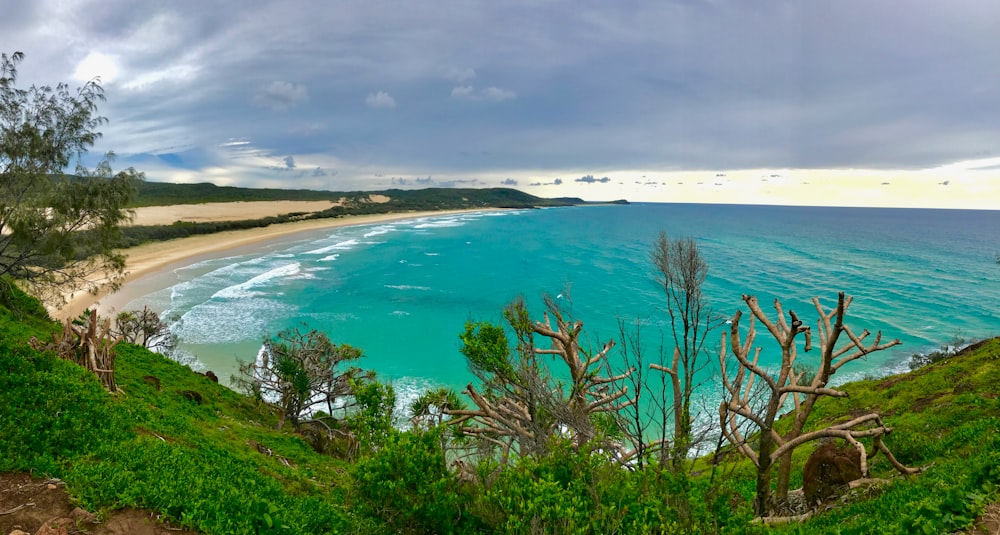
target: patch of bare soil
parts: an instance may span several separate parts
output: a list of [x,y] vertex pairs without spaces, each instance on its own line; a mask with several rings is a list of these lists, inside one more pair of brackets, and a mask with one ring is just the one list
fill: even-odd
[[1000,502],[988,505],[986,509],[979,519],[975,522],[975,527],[967,532],[970,535],[1000,535]]
[[108,518],[98,519],[95,515],[74,506],[70,501],[61,480],[35,478],[23,473],[0,474],[0,535],[67,535],[81,533],[96,535],[196,535],[193,531],[180,529],[158,521],[155,514],[147,511],[129,509],[112,512]]
[[916,413],[922,412],[931,406],[937,400],[945,395],[944,393],[937,393],[917,399],[909,406],[909,412]]

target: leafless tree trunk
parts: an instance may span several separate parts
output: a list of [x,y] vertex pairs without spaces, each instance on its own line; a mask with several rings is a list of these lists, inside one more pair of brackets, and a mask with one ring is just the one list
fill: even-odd
[[[780,301],[774,300],[778,319],[774,322],[763,312],[754,296],[743,295],[743,299],[752,314],[746,340],[742,339],[739,328],[741,310],[734,315],[728,341],[725,331],[719,358],[726,395],[719,409],[722,431],[727,440],[753,461],[757,469],[757,494],[754,507],[758,515],[763,516],[774,510],[771,492],[771,473],[774,464],[779,464],[776,502],[784,502],[787,497],[792,451],[802,444],[823,438],[841,438],[859,450],[862,475],[867,477],[869,453],[859,439],[869,437],[873,440],[872,455],[882,450],[891,464],[902,473],[909,474],[919,471],[899,464],[882,440],[891,431],[876,413],[860,416],[843,423],[809,432],[802,432],[815,402],[822,396],[847,397],[847,393],[827,386],[832,375],[846,364],[868,354],[900,344],[899,340],[881,343],[881,332],[866,346],[863,340],[871,334],[866,330],[859,336],[844,324],[844,317],[852,299],[841,292],[835,309],[826,312],[816,297],[813,302],[818,314],[821,360],[819,367],[809,384],[799,384],[806,372],[796,370],[797,347],[794,338],[799,334],[805,334],[804,351],[812,350],[811,329],[790,309],[787,322]],[[776,376],[759,364],[761,348],[752,348],[756,335],[755,321],[762,323],[782,348],[780,366]],[[787,409],[789,400],[794,417],[791,429],[780,435],[773,427],[780,410]],[[767,400],[762,412],[750,405],[755,383],[758,379],[764,383]],[[753,422],[752,429],[759,434],[756,452],[740,428],[740,421]],[[739,366],[732,374],[727,369],[726,348],[728,344]],[[837,347],[841,335],[846,335],[847,342]]]
[[657,281],[662,286],[666,299],[666,309],[670,317],[674,348],[669,366],[664,362],[650,364],[651,368],[668,374],[672,392],[673,442],[670,453],[670,460],[674,471],[683,469],[688,454],[697,441],[693,434],[692,394],[697,386],[695,377],[709,362],[708,354],[703,352],[707,335],[719,323],[703,298],[702,287],[708,272],[708,264],[701,255],[696,242],[690,238],[671,239],[661,231],[652,249],[651,259],[657,271]]
[[[622,380],[623,385],[632,390],[636,402],[623,409],[618,418],[618,425],[626,439],[630,442],[631,451],[623,462],[631,462],[634,458],[637,469],[642,470],[646,462],[647,451],[655,446],[646,442],[647,431],[656,423],[652,411],[643,408],[642,401],[648,397],[646,383],[649,379],[645,373],[646,365],[641,336],[641,322],[636,319],[634,331],[630,331],[625,319],[619,317],[618,322],[620,357],[624,368],[635,370]],[[665,438],[665,431],[662,427],[661,439]]]

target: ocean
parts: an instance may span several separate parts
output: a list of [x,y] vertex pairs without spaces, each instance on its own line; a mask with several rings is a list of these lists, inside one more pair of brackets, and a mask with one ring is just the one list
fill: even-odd
[[[595,347],[618,334],[618,319],[640,323],[647,355],[658,352],[663,339],[670,339],[664,296],[655,281],[649,252],[660,229],[672,237],[693,237],[710,266],[704,296],[716,313],[729,317],[744,307],[741,294],[755,294],[768,312],[775,298],[815,326],[814,295],[829,308],[835,305],[838,290],[854,296],[846,322],[856,332],[881,330],[886,341],[898,337],[903,344],[845,366],[836,378],[838,382],[905,371],[911,354],[930,351],[958,337],[973,339],[1000,335],[1000,211],[799,207],[636,203],[547,209],[487,211],[309,232],[184,265],[135,284],[144,291],[121,309],[141,309],[145,304],[170,319],[180,341],[178,359],[200,370],[211,369],[225,381],[237,368],[237,360],[254,360],[265,337],[289,328],[322,329],[337,343],[348,343],[364,350],[361,365],[394,384],[402,405],[432,386],[450,386],[459,391],[473,379],[462,356],[458,336],[468,320],[501,321],[504,305],[522,295],[534,317],[542,319],[542,294],[552,295],[573,317],[584,322],[584,335]],[[702,376],[705,397],[715,390],[711,365]],[[707,344],[715,361],[720,333],[716,330]],[[773,365],[777,354],[766,345],[761,362]],[[799,361],[810,364],[816,356],[804,352]],[[770,337],[761,329],[758,341]]]

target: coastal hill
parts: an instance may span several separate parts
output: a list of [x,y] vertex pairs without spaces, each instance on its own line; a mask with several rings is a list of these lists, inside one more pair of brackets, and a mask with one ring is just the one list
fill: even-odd
[[[313,190],[250,188],[220,186],[210,183],[182,184],[144,181],[139,184],[137,197],[132,207],[227,202],[271,201],[323,201],[340,202],[349,206],[357,206],[387,204],[384,208],[394,210],[460,209],[484,207],[507,208],[525,208],[582,205],[590,203],[579,198],[542,198],[511,188],[434,188],[341,192]],[[372,202],[373,198],[383,198],[384,202]],[[611,202],[628,203],[624,199]]]
[[[440,452],[441,431],[378,431],[346,449],[331,448],[326,455],[315,452],[308,435],[277,428],[277,411],[141,346],[119,343],[115,363],[118,394],[108,394],[93,373],[48,351],[34,350],[29,340],[50,340],[59,329],[34,299],[15,292],[0,315],[0,534],[19,529],[33,534],[47,518],[69,514],[71,505],[99,515],[100,526],[78,512],[80,526],[95,533],[126,533],[98,530],[125,522],[121,514],[156,534],[155,518],[200,533],[423,533],[530,532],[537,528],[550,532],[783,533],[943,533],[966,529],[981,521],[993,534],[998,527],[997,483],[1000,479],[1000,339],[986,340],[955,355],[945,351],[911,373],[842,385],[849,399],[823,398],[816,408],[813,425],[826,425],[876,409],[894,429],[888,441],[900,462],[926,469],[917,476],[897,477],[882,456],[873,457],[873,477],[885,480],[853,491],[800,522],[766,527],[752,524],[753,472],[741,456],[722,454],[714,471],[709,458],[699,460],[689,479],[650,468],[633,472],[615,465],[602,456],[556,447],[550,457],[524,460],[496,476],[486,467],[471,478],[461,478],[449,469]],[[797,471],[806,459],[796,456]]]
[[[512,188],[429,188],[408,190],[396,189],[358,192],[222,187],[210,183],[176,184],[153,182],[139,182],[137,196],[131,207],[138,210],[160,207],[205,205],[207,210],[197,210],[203,216],[211,216],[211,210],[227,204],[246,203],[247,210],[241,216],[192,220],[183,218],[163,224],[134,224],[123,228],[124,247],[132,247],[145,243],[234,230],[241,230],[297,221],[338,218],[347,216],[493,208],[502,209],[526,209],[577,206],[593,204],[629,204],[627,200],[603,202],[590,202],[577,198],[541,198]],[[271,211],[268,215],[255,214],[253,203],[273,203],[287,201],[300,206],[287,213]],[[328,203],[317,209],[316,202]]]

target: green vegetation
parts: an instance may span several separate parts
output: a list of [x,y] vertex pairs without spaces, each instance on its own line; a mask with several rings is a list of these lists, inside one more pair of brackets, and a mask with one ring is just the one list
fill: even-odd
[[[691,475],[658,469],[654,463],[641,470],[625,470],[605,452],[577,447],[554,436],[543,454],[515,459],[501,472],[488,457],[459,469],[442,451],[443,434],[452,428],[429,424],[414,432],[390,429],[385,386],[362,394],[369,409],[356,414],[357,436],[366,443],[353,462],[315,452],[304,437],[290,429],[276,430],[280,413],[138,345],[119,343],[117,362],[118,395],[107,394],[95,376],[79,366],[28,346],[29,338],[47,339],[58,329],[30,299],[17,292],[23,318],[0,308],[0,471],[20,470],[62,478],[74,499],[86,509],[105,511],[126,507],[149,508],[181,524],[208,533],[385,533],[538,532],[563,533],[733,533],[756,532],[822,533],[938,533],[967,528],[986,505],[998,499],[996,483],[1000,478],[1000,405],[995,387],[1000,379],[1000,338],[982,342],[958,354],[905,375],[841,385],[851,397],[820,399],[813,410],[811,426],[818,429],[875,410],[895,429],[887,440],[901,463],[928,468],[918,476],[900,477],[880,454],[872,458],[872,476],[887,481],[851,491],[806,522],[767,527],[753,524],[754,470],[736,454],[723,454],[714,474],[709,459],[698,459]],[[799,485],[807,451],[795,451],[792,487]],[[183,396],[183,391],[199,392],[200,404]]]
[[373,378],[371,374],[363,374],[361,369],[353,366],[346,369],[338,369],[339,364],[358,360],[363,356],[361,351],[346,344],[335,344],[324,334],[314,330],[307,333],[294,329],[279,333],[277,337],[265,341],[259,360],[248,361],[240,364],[238,376],[233,377],[233,385],[258,402],[269,400],[281,408],[279,428],[287,421],[297,428],[299,421],[313,412],[314,407],[321,406],[327,414],[333,414],[335,408],[340,406],[344,398],[358,390],[359,383]]
[[[821,364],[817,370],[797,367],[795,335],[811,332],[791,310],[787,324],[779,302],[773,323],[750,295],[743,300],[783,349],[778,373],[757,368],[751,325],[742,344],[737,312],[720,365],[726,393],[720,412],[724,437],[710,458],[687,459],[692,442],[690,385],[712,314],[701,315],[700,288],[706,268],[692,243],[660,240],[654,255],[677,328],[674,363],[654,368],[672,376],[674,400],[660,417],[677,416],[678,441],[665,456],[662,442],[649,444],[639,420],[623,425],[622,411],[638,404],[640,378],[628,383],[636,367],[616,371],[608,359],[614,339],[593,352],[583,341],[582,326],[549,298],[542,321],[534,320],[521,300],[506,309],[506,326],[470,321],[459,336],[478,384],[465,388],[471,404],[445,388],[428,392],[410,405],[411,430],[401,430],[394,389],[360,368],[338,369],[361,358],[361,349],[333,342],[320,332],[292,330],[267,339],[262,359],[244,365],[234,382],[247,396],[218,384],[214,374],[199,374],[149,349],[173,346],[166,324],[148,310],[120,315],[117,327],[93,314],[61,327],[49,319],[38,301],[23,293],[11,278],[37,289],[72,282],[98,268],[121,274],[120,229],[140,175],[132,170],[113,175],[106,159],[94,172],[78,167],[74,177],[61,174],[75,156],[92,146],[103,118],[94,115],[102,90],[92,82],[72,96],[65,86],[15,89],[16,67],[23,55],[0,56],[0,279],[0,469],[62,478],[76,503],[97,512],[137,506],[204,533],[756,533],[944,533],[969,528],[986,507],[1000,500],[1000,402],[994,386],[1000,381],[1000,338],[912,360],[916,369],[907,375],[828,387],[828,380],[841,365],[899,342],[861,344],[869,333],[854,335],[841,323],[850,301],[841,292],[836,309],[828,311],[815,299]],[[544,200],[510,189],[438,189],[373,192],[390,198],[380,203],[365,194],[139,184],[147,204],[245,200],[341,200],[327,211],[221,224],[133,227],[129,243],[314,217],[463,208],[579,205],[579,199]],[[800,517],[756,518],[791,506],[791,489],[805,484],[817,450],[840,451],[834,447],[803,447],[821,439],[851,443],[865,479]],[[855,347],[836,345],[842,331]],[[726,354],[739,363],[728,375]],[[622,325],[622,346],[631,346]],[[751,386],[755,375],[767,388]],[[780,467],[773,485],[770,469]]]
[[[11,288],[6,277],[17,279],[22,286],[31,288],[34,295],[50,299],[60,297],[63,287],[91,288],[85,277],[95,271],[105,271],[114,287],[121,279],[125,258],[114,250],[121,244],[119,226],[130,216],[127,208],[143,175],[132,168],[114,174],[110,164],[114,155],[109,153],[92,171],[80,164],[80,159],[101,135],[96,129],[107,121],[97,114],[97,105],[104,100],[103,88],[92,80],[72,93],[67,85],[18,88],[17,68],[24,56],[16,51],[10,56],[0,53],[0,299],[10,303]],[[64,174],[69,165],[75,165],[75,175]],[[86,240],[77,239],[79,232],[86,229],[88,235]]]
[[[358,209],[359,213],[381,213],[367,210],[381,210],[387,208],[391,211],[450,209],[489,207],[526,208],[549,206],[565,206],[585,204],[583,200],[576,198],[544,199],[511,188],[426,188],[410,190],[392,189],[388,190],[343,192],[308,190],[240,188],[216,185],[209,183],[187,184],[177,184],[154,182],[143,182],[138,187],[138,193],[131,207],[220,202],[275,201],[281,200],[296,201],[343,201],[349,214]],[[370,196],[386,196],[391,199],[386,203],[378,203],[370,200]]]
[[256,189],[236,187],[220,186],[211,183],[179,184],[156,182],[143,182],[138,189],[138,194],[132,207],[153,206],[164,206],[178,204],[198,204],[212,202],[237,202],[287,200],[294,201],[319,201],[326,200],[335,201],[346,195],[327,191],[276,189]]
[[[212,202],[295,200],[321,200],[340,201],[340,205],[312,214],[294,213],[246,220],[211,222],[178,222],[168,225],[127,226],[121,229],[124,247],[131,247],[144,243],[235,230],[266,227],[275,224],[311,219],[335,218],[343,216],[484,208],[531,208],[580,205],[586,202],[575,198],[546,199],[508,188],[471,189],[431,188],[416,190],[392,190],[368,192],[329,192],[305,190],[255,189],[215,186],[211,184],[173,184],[142,182],[133,207]],[[372,202],[370,195],[389,196],[388,202]]]

